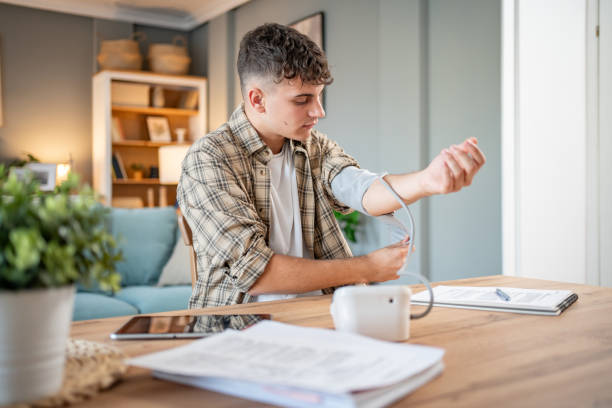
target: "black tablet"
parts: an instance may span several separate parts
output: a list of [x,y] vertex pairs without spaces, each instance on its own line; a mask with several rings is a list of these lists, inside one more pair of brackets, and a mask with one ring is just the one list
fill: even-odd
[[130,339],[162,339],[185,338],[195,338],[204,337],[221,332],[226,329],[242,330],[264,319],[270,319],[270,315],[264,314],[241,314],[219,315],[204,315],[156,316],[140,315],[132,318],[116,331],[110,335],[111,339],[119,340]]

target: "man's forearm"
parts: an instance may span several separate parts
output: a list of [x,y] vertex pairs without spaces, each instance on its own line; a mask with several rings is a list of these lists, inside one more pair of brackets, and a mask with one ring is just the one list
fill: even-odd
[[[424,197],[430,195],[426,190],[422,181],[422,172],[415,172],[398,175],[385,175],[384,179],[404,201],[406,204],[410,204]],[[377,216],[390,213],[402,207],[393,196],[378,179],[370,185],[363,197],[363,207],[371,216]]]
[[343,259],[329,260],[314,260],[274,254],[268,263],[263,273],[249,290],[249,294],[256,295],[269,293],[284,294],[304,293],[325,288],[358,283],[365,283],[369,281],[366,277],[372,267],[369,263],[366,256]]

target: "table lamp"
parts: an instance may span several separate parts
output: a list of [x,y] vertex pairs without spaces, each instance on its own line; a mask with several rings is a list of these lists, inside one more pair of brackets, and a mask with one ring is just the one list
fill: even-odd
[[71,170],[71,164],[69,163],[58,163],[56,166],[56,185],[60,185],[63,181],[67,180],[69,174]]
[[160,147],[158,151],[159,167],[159,173],[160,183],[165,184],[173,184],[178,183],[181,171],[181,164],[190,146],[166,146]]

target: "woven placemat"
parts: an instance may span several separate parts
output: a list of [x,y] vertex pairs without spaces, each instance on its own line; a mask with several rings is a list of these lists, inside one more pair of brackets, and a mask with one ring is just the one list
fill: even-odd
[[19,407],[46,407],[63,406],[79,402],[92,397],[101,391],[111,386],[120,379],[127,370],[127,366],[123,364],[124,354],[119,350],[111,346],[86,340],[69,339],[67,346],[65,371],[63,384],[61,390],[56,394],[26,405],[19,405]]

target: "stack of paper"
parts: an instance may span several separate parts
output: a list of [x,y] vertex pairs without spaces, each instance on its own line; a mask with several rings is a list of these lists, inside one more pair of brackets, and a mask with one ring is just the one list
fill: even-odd
[[442,349],[424,346],[384,342],[357,335],[329,330],[298,327],[271,321],[263,321],[244,331],[230,330],[174,349],[130,359],[126,363],[152,369],[156,377],[273,404],[296,407],[380,407],[391,403],[434,378],[443,370],[442,358],[444,353]]
[[[578,295],[568,290],[544,290],[501,287],[474,287],[452,286],[438,286],[433,289],[435,306],[473,309],[545,315],[558,315],[578,299]],[[412,296],[411,303],[426,306],[429,302],[429,291],[422,291]],[[497,293],[498,289],[510,299],[505,299]]]

